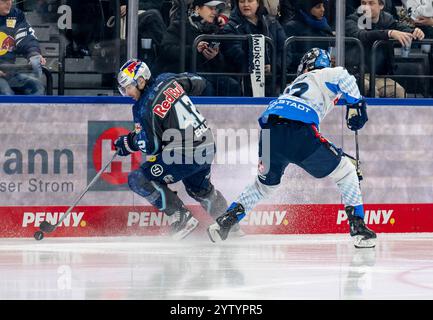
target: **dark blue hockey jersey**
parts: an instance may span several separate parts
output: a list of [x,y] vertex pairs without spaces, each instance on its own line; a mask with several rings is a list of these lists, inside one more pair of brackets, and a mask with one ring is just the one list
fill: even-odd
[[13,7],[8,15],[4,16],[0,16],[0,63],[14,63],[17,54],[23,54],[27,59],[34,55],[40,54],[40,49],[38,41],[33,30],[26,20],[24,13],[20,10],[14,7]]
[[191,101],[188,95],[200,95],[206,85],[206,80],[199,76],[188,73],[177,74],[169,73],[164,73],[159,75],[156,79],[151,79],[144,89],[140,98],[133,106],[133,117],[135,125],[136,141],[140,150],[150,155],[160,154],[164,148],[168,147],[170,151],[185,154],[199,146],[203,147],[214,146],[214,141],[205,119],[199,112]]

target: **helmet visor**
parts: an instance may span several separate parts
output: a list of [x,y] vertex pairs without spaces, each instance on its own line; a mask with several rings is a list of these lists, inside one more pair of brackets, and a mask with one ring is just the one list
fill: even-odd
[[122,96],[128,96],[127,91],[128,93],[128,88],[137,87],[137,82],[134,80],[125,86],[118,85],[118,89]]
[[119,85],[118,88],[119,91],[122,96],[126,96],[126,88],[122,87]]

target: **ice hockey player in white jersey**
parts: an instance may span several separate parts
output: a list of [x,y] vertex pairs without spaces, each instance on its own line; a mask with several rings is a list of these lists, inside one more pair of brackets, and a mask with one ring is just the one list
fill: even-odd
[[255,207],[258,202],[272,194],[278,187],[286,167],[291,163],[299,166],[316,178],[330,177],[337,185],[341,194],[349,222],[351,236],[356,248],[375,247],[376,234],[364,224],[364,210],[357,172],[353,163],[344,153],[321,135],[319,131],[319,124],[335,106],[341,96],[346,100],[348,113],[354,115],[347,118],[347,126],[354,131],[361,129],[368,120],[365,102],[359,91],[355,78],[342,67],[331,67],[329,52],[314,47],[304,55],[298,68],[298,77],[285,89],[283,94],[271,102],[259,119],[261,130],[259,144],[259,157],[258,174],[253,184],[247,186],[234,203],[227,209],[226,213],[217,218],[216,222],[208,227],[208,235],[213,242],[225,240],[231,228]]

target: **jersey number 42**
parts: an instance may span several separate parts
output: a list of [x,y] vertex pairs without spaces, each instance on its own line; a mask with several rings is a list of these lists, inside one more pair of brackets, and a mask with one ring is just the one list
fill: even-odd
[[[175,108],[178,120],[179,128],[183,130],[190,126],[192,126],[196,136],[201,136],[197,130],[205,126],[207,130],[207,127],[205,123],[205,119],[198,111],[188,96],[184,95],[179,100],[175,105]],[[200,132],[204,131],[201,129]]]

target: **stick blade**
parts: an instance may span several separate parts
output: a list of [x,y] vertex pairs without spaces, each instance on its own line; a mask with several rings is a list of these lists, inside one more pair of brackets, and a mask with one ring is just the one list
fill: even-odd
[[49,233],[54,231],[56,228],[56,226],[51,224],[46,221],[42,221],[40,225],[40,230],[45,233]]

